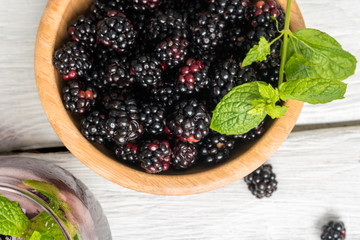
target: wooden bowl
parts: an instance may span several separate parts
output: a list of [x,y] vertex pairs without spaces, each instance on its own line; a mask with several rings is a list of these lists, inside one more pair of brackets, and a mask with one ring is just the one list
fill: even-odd
[[[303,103],[296,101],[289,101],[285,103],[289,108],[285,116],[272,122],[267,128],[266,133],[256,142],[250,146],[238,150],[233,154],[233,158],[222,164],[214,166],[199,166],[185,172],[171,172],[164,174],[153,175],[115,161],[110,152],[87,141],[82,135],[78,127],[78,122],[65,110],[60,93],[63,85],[63,80],[52,65],[52,58],[54,51],[64,43],[68,37],[66,27],[75,20],[77,16],[89,10],[92,0],[50,0],[43,14],[38,31],[35,50],[35,72],[38,91],[42,104],[47,116],[55,131],[66,147],[80,160],[91,169],[107,179],[124,187],[143,192],[162,195],[185,195],[205,192],[219,188],[236,181],[250,173],[264,163],[277,149],[287,137],[291,131],[302,109]],[[304,21],[297,4],[293,0],[291,20],[291,30],[295,31],[305,27]],[[286,0],[278,0],[282,7],[286,9]]]

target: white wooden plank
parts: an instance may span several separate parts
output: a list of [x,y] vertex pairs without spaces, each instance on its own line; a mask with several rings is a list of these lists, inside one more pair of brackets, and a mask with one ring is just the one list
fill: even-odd
[[347,239],[360,239],[360,230],[358,226],[360,219],[360,150],[358,146],[360,142],[360,127],[346,127],[293,133],[269,161],[273,165],[279,184],[279,188],[270,199],[259,200],[252,196],[248,190],[245,183],[241,180],[221,189],[197,195],[176,197],[158,196],[135,192],[116,185],[100,177],[87,168],[69,153],[41,154],[21,154],[21,156],[34,157],[51,161],[70,171],[87,185],[94,193],[102,205],[109,220],[113,235],[113,239],[182,239],[201,239],[288,240],[319,239],[321,225],[325,223],[329,217],[339,218],[345,222],[348,235]]

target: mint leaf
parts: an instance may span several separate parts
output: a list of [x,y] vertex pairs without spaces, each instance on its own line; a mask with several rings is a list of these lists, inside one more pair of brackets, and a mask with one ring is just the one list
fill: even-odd
[[259,41],[258,45],[255,45],[250,49],[245,58],[243,61],[242,66],[243,67],[250,65],[254,62],[258,61],[262,62],[261,61],[265,60],[266,56],[270,54],[270,48],[271,44],[263,37],[261,37]]
[[269,116],[273,119],[283,117],[286,112],[288,108],[288,106],[281,106],[275,105],[277,106],[271,105],[267,105],[266,107],[266,111]]
[[11,201],[4,197],[0,195],[0,234],[4,235],[8,235],[20,238],[22,237],[29,226],[29,221],[27,217],[22,211],[17,202],[15,202]]
[[220,133],[230,135],[234,135],[241,134],[245,133],[249,131],[253,128],[259,125],[266,115],[265,109],[265,105],[261,108],[255,111],[256,107],[253,106],[252,102],[255,100],[263,99],[262,98],[259,92],[259,86],[258,82],[250,82],[238,86],[234,88],[222,99],[213,112],[213,116],[211,120],[210,128]]
[[65,240],[65,238],[60,228],[55,221],[47,212],[43,211],[35,217],[34,218],[30,220],[30,228],[33,232],[29,234],[30,236],[36,231],[40,233],[41,235],[41,240]]
[[41,236],[42,237],[40,233],[36,231],[34,231],[29,240],[41,240]]
[[303,29],[290,36],[294,44],[289,44],[288,47],[287,61],[285,67],[286,80],[291,81],[301,79],[324,79],[343,80],[354,74],[357,62],[355,57],[347,51],[343,50],[340,44],[333,38],[327,34],[318,30],[312,29]]
[[338,81],[323,79],[298,79],[300,80],[285,82],[280,87],[280,96],[283,101],[292,100],[297,100],[307,102],[312,104],[327,103],[337,99],[343,99],[348,85],[340,81]]
[[268,115],[273,119],[282,117],[287,110],[288,107],[282,106],[278,106],[276,105],[277,103],[280,99],[279,92],[277,88],[275,89],[269,84],[263,84],[259,85],[259,90],[260,94],[264,99],[266,101],[265,105],[265,109]]

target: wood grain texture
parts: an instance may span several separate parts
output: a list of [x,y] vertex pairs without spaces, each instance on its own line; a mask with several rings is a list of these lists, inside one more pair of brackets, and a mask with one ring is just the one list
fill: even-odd
[[259,200],[252,196],[248,190],[245,183],[241,180],[221,189],[197,195],[172,197],[158,196],[135,192],[121,187],[102,178],[90,170],[69,153],[45,154],[21,154],[21,156],[35,157],[53,162],[70,171],[87,185],[101,203],[109,221],[114,240],[131,239],[188,240],[192,239],[229,240],[237,239],[248,240],[290,240],[319,239],[321,225],[325,224],[329,217],[339,218],[345,222],[347,230],[347,239],[352,240],[360,239],[360,229],[357,225],[360,221],[360,149],[358,145],[360,141],[360,127],[348,127],[293,133],[269,161],[273,166],[279,184],[279,188],[270,199]]

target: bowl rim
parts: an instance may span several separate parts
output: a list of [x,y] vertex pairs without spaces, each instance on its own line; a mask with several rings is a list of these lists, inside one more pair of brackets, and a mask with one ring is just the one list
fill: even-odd
[[[65,109],[55,80],[57,73],[52,64],[52,55],[57,42],[56,38],[59,27],[64,19],[59,13],[64,13],[70,5],[71,0],[49,0],[40,22],[36,40],[34,60],[36,84],[41,102],[48,119],[56,133],[69,151],[85,165],[103,177],[119,185],[136,191],[159,195],[187,195],[201,193],[220,188],[236,181],[252,172],[265,162],[279,147],[285,140],[293,128],[303,107],[303,102],[290,100],[285,103],[289,108],[285,116],[275,120],[271,126],[267,129],[266,133],[245,152],[231,161],[227,161],[221,165],[205,171],[183,175],[156,175],[142,172],[117,162],[104,154],[83,137]],[[291,20],[291,30],[295,31],[305,27],[303,17],[295,0],[293,0]],[[277,0],[285,10],[286,0]],[[85,4],[92,0],[81,0]]]

